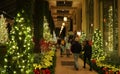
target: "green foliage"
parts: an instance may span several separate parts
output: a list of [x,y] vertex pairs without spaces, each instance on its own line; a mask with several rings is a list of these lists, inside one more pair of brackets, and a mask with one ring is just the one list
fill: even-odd
[[96,59],[97,62],[95,63],[98,65],[93,65],[94,69],[100,74],[103,74],[104,72],[102,69],[102,67],[107,67],[109,71],[110,70],[117,71],[119,69],[120,63],[120,57],[118,57],[118,55],[116,51],[106,52],[103,50],[103,40],[101,32],[98,30],[97,29],[94,33],[93,40],[93,57],[91,58]]
[[7,28],[6,17],[5,19],[3,15],[0,15],[0,45],[5,45],[8,40],[8,32],[6,26]]
[[52,41],[52,36],[50,32],[49,24],[47,20],[46,16],[44,16],[44,21],[43,25],[44,23],[43,28],[43,37],[46,41],[50,42],[48,41]]
[[[104,57],[105,55],[103,48],[103,39],[102,34],[100,30],[96,29],[93,36],[92,41],[93,39],[92,43],[93,41],[93,52],[92,50],[93,54],[92,58],[97,59],[101,58],[100,57]],[[103,59],[104,59],[105,58],[103,58]]]
[[105,61],[104,59],[103,63],[112,65],[116,67],[119,67],[120,65],[120,58],[117,53],[118,52],[114,51],[113,52],[106,56]]
[[80,41],[78,42],[82,43],[86,38],[86,34],[83,32],[82,32],[80,37]]
[[51,72],[51,74],[55,74],[55,70],[56,62],[56,53],[53,57],[53,65],[49,67],[49,68]]
[[[4,59],[5,62],[4,65],[5,63],[4,68],[5,68],[3,72],[3,73],[18,74],[18,73],[21,74],[29,74],[33,72],[33,68],[31,64],[33,63],[33,54],[32,56],[33,49],[32,51],[33,47],[32,34],[31,30],[32,32],[30,25],[30,21],[25,21],[25,19],[29,20],[26,18],[22,17],[22,14],[20,13],[18,13],[15,19],[15,23],[12,30],[10,34],[10,40],[7,44],[7,53]],[[21,12],[24,13],[24,11]]]
[[[0,66],[2,67],[4,62],[4,58],[6,53],[6,46],[0,46]],[[1,74],[1,73],[0,72],[0,74]]]

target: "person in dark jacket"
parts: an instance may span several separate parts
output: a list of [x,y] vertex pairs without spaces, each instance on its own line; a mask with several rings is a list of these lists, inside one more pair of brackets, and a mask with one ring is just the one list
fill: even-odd
[[88,60],[90,67],[90,72],[92,69],[91,59],[92,55],[92,46],[90,45],[88,39],[87,41],[86,39],[85,44],[83,48],[84,54],[84,64],[83,68],[86,68],[86,60]]
[[80,52],[81,52],[82,48],[81,44],[78,42],[78,38],[76,37],[74,41],[72,42],[71,49],[72,54],[73,53],[75,65],[74,66],[77,71],[79,68],[78,60]]

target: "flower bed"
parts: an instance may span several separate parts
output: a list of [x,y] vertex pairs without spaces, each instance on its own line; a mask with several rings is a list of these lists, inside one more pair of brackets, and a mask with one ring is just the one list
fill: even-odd
[[39,57],[41,57],[37,60],[40,60],[38,62],[33,64],[34,70],[34,74],[54,74],[54,70],[56,61],[56,58],[55,51],[53,50],[50,51],[45,53],[41,53]]
[[[97,74],[120,74],[120,66],[116,68],[115,66],[108,64],[110,65],[102,63],[100,60],[93,59],[91,60],[93,69],[99,73]],[[84,59],[83,56],[83,54],[79,56],[81,57],[79,58]],[[88,61],[87,63],[89,64]]]
[[92,61],[93,69],[95,70],[100,74],[120,74],[120,68],[116,68],[115,66],[104,64],[100,62],[93,59]]

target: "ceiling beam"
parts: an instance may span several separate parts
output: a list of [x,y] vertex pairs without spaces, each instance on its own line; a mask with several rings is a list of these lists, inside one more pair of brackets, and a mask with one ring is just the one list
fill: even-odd
[[[65,21],[59,20],[55,20],[54,18],[54,22],[61,22],[59,23],[63,22],[62,23]],[[70,20],[69,20],[65,22],[70,22]]]
[[52,13],[50,14],[54,17],[59,16],[66,16],[71,17],[73,15],[71,14],[66,14],[56,13]]
[[[72,0],[56,0],[59,1],[74,1]],[[57,1],[55,0],[47,0],[50,1]]]
[[[56,17],[53,17],[53,20],[56,21],[62,21],[64,20],[60,20]],[[71,19],[67,19],[67,22],[71,21],[69,20]]]
[[52,6],[50,7],[51,11],[52,9],[65,10],[73,10],[77,8],[78,7],[73,7],[61,6],[56,6],[58,7],[54,6]]
[[[55,23],[54,21],[55,27],[61,27],[63,22],[59,21],[55,21]],[[68,26],[69,22],[65,22],[65,25]]]

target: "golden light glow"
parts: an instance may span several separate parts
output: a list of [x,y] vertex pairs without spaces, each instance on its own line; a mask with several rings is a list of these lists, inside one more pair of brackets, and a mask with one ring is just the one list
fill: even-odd
[[64,17],[63,20],[66,21],[67,21],[67,17]]

